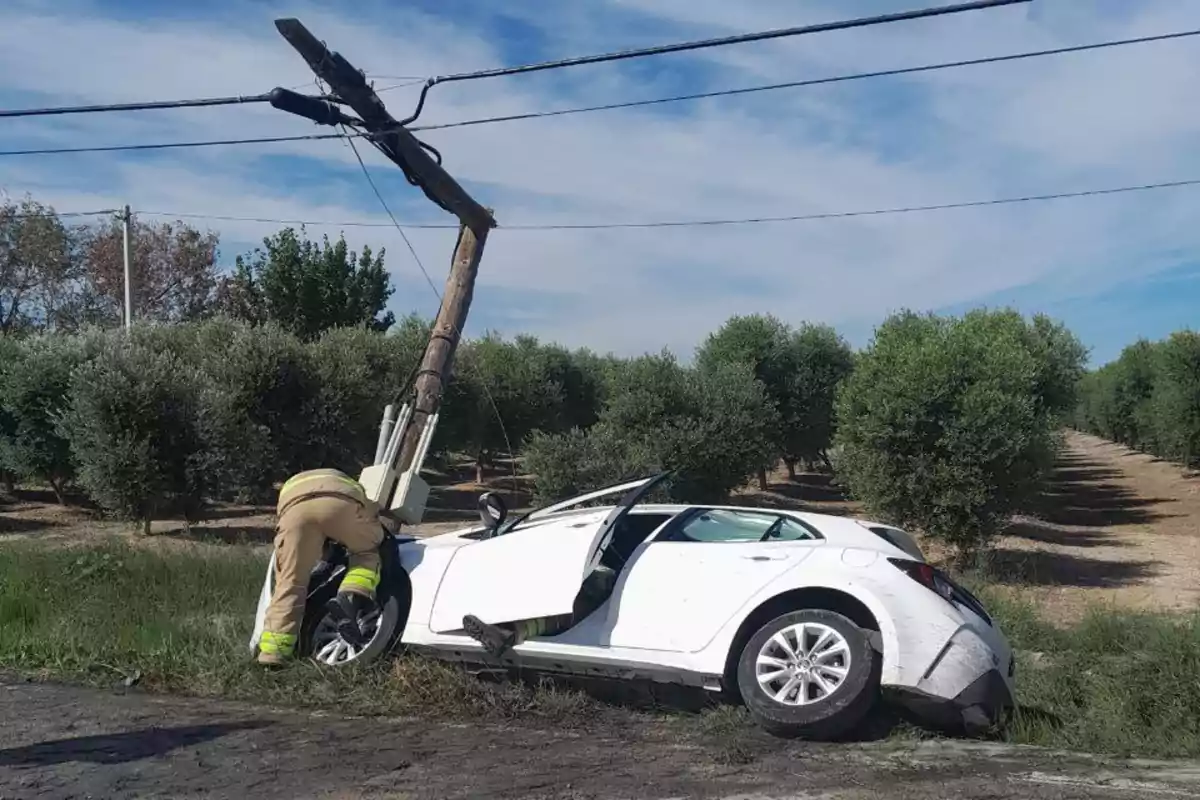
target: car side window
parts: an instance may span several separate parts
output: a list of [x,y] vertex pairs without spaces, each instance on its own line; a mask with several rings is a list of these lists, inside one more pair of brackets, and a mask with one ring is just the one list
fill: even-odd
[[754,511],[737,511],[725,509],[709,509],[692,516],[670,538],[678,541],[709,542],[806,541],[820,539],[820,535],[806,524],[795,519],[779,514]]
[[812,530],[802,523],[790,517],[780,517],[778,525],[771,531],[771,535],[767,537],[767,541],[798,541],[813,540],[819,538]]
[[766,533],[779,518],[777,515],[754,512],[737,512],[726,510],[707,510],[693,517],[684,524],[680,531],[680,538],[686,541],[705,542],[749,542],[760,541]]

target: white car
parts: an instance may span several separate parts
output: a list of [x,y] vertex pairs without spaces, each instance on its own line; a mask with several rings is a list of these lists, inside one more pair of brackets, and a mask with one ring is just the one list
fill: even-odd
[[[930,722],[975,730],[997,723],[1014,705],[1014,659],[1008,642],[976,598],[926,562],[911,536],[896,528],[863,520],[795,511],[742,507],[639,503],[665,474],[599,490],[509,520],[499,497],[485,493],[479,503],[484,524],[430,538],[390,537],[385,541],[379,614],[364,622],[358,647],[343,638],[325,608],[345,568],[344,552],[332,544],[313,576],[299,651],[331,666],[380,658],[399,644],[435,657],[476,665],[688,685],[740,698],[759,725],[776,734],[830,739],[857,725],[883,692]],[[608,601],[558,636],[529,639],[495,659],[462,629],[465,614],[493,624],[571,613],[584,578],[601,562],[619,571]],[[272,563],[262,591],[251,649],[256,647],[271,590]],[[594,503],[621,494],[615,504],[595,508]]]

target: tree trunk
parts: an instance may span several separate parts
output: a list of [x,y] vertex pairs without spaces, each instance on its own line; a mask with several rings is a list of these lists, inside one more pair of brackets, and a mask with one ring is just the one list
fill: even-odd
[[797,473],[796,468],[797,464],[796,459],[788,458],[790,459],[785,459],[785,463],[787,470],[789,480],[794,481],[797,479]]
[[15,496],[15,489],[14,476],[9,471],[0,471],[0,479],[2,482],[4,493],[10,496]]
[[151,532],[151,520],[149,515],[142,520],[141,527],[141,535],[146,537],[150,536]]
[[767,491],[769,488],[767,477],[767,473],[765,469],[760,469],[758,472],[758,482],[760,491]]
[[834,470],[828,455],[825,450],[821,450],[819,453],[820,458],[825,469],[831,473],[835,471]]
[[67,504],[65,500],[64,489],[64,481],[60,479],[51,479],[50,484],[58,504],[65,507]]
[[484,454],[480,453],[476,455],[475,468],[475,481],[477,485],[483,485],[485,478],[484,464],[485,458]]

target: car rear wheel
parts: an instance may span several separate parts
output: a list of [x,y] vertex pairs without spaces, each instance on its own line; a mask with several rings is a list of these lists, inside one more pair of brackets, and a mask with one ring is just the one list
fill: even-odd
[[739,691],[747,709],[761,727],[776,735],[817,739],[831,739],[843,735],[862,722],[879,696],[880,655],[871,644],[868,634],[843,615],[821,609],[807,609],[785,613],[769,621],[750,637],[740,653],[737,670]]

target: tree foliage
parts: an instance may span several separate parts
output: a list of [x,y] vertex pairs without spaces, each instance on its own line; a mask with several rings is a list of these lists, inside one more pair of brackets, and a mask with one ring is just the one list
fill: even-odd
[[509,342],[493,332],[461,345],[456,356],[452,379],[447,390],[434,447],[443,452],[454,451],[470,455],[475,461],[478,480],[482,481],[484,467],[491,465],[498,454],[511,454],[521,449],[526,439],[536,431],[552,433],[589,428],[598,419],[602,378],[587,357],[579,358],[562,347],[543,344],[533,336],[519,336]]
[[534,436],[526,450],[527,465],[538,477],[538,495],[550,499],[569,489],[588,489],[626,479],[633,470],[669,469],[677,471],[668,488],[670,495],[683,501],[716,502],[725,498],[761,466],[779,418],[764,389],[746,366],[739,364],[716,364],[705,370],[684,368],[668,352],[631,359],[611,374],[610,396],[596,424],[586,433],[576,429],[563,434]]
[[59,503],[65,503],[65,487],[75,476],[75,466],[68,443],[58,428],[58,420],[67,397],[73,369],[85,359],[83,343],[76,338],[42,337],[25,341],[7,355],[0,379],[0,411],[7,423],[0,423],[8,429],[0,436],[0,466],[20,478],[44,481],[50,485]]
[[956,319],[904,312],[888,319],[878,330],[838,395],[837,411],[842,477],[854,495],[865,501],[875,513],[947,541],[966,554],[986,544],[1012,513],[1030,503],[1052,461],[1059,389],[1056,378],[1082,368],[1082,355],[1067,341],[1012,312],[976,311]]
[[[175,323],[205,318],[213,311],[218,283],[216,260],[219,237],[215,232],[202,232],[181,222],[154,224],[143,222],[134,218],[130,232],[130,282],[134,320],[161,323]],[[86,232],[82,246],[90,288],[79,315],[88,322],[113,326],[124,317],[124,242],[122,222],[114,222]]]
[[73,318],[80,303],[82,273],[76,251],[77,238],[74,231],[63,224],[52,208],[27,198],[20,202],[6,201],[0,205],[0,334],[61,328]]
[[233,276],[225,280],[220,287],[220,304],[223,311],[231,316],[256,324],[272,322],[306,340],[314,339],[326,330],[344,327],[363,327],[384,332],[395,322],[394,314],[383,310],[394,291],[383,263],[384,251],[374,252],[365,245],[360,253],[349,250],[343,236],[334,244],[326,236],[319,245],[305,237],[303,227],[299,233],[291,227],[263,240],[263,246],[247,257],[238,256]]
[[60,421],[61,435],[68,441],[80,483],[100,506],[122,518],[141,521],[148,532],[150,520],[165,513],[180,513],[194,519],[206,497],[219,493],[210,466],[204,434],[208,413],[205,382],[178,357],[168,352],[156,352],[137,342],[112,341],[94,360],[82,365],[73,376],[69,401]]
[[697,352],[697,365],[704,371],[723,364],[742,364],[750,370],[777,411],[778,429],[772,433],[770,449],[763,454],[763,465],[759,472],[760,489],[766,489],[766,469],[782,457],[794,477],[797,462],[822,460],[828,465],[826,451],[830,445],[834,428],[833,406],[835,389],[853,367],[852,353],[848,344],[829,326],[806,324],[795,330],[771,315],[733,316],[719,329],[709,336]]

